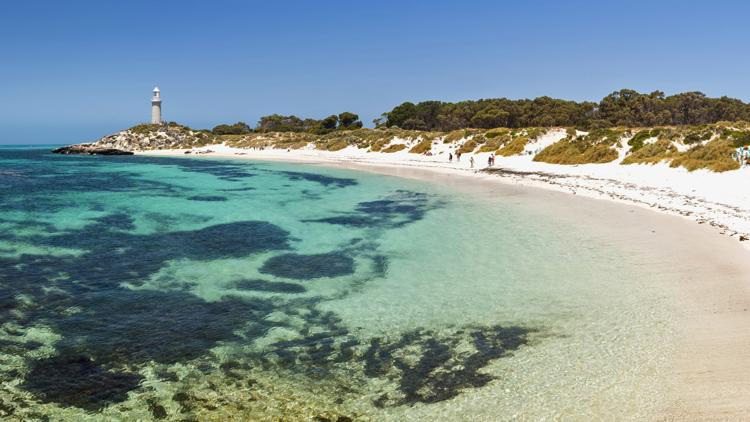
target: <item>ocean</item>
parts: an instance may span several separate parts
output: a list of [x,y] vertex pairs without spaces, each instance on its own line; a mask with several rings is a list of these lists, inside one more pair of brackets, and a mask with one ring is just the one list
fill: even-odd
[[650,268],[649,255],[605,238],[581,219],[560,219],[547,208],[525,202],[522,195],[479,195],[448,186],[383,175],[311,165],[203,158],[60,156],[38,147],[1,147],[0,162],[0,417],[21,420],[388,420],[641,419],[657,412],[663,400],[674,335],[662,274]]

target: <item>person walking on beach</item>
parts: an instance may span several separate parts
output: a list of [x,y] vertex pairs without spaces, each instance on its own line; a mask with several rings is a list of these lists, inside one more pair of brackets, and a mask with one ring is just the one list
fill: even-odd
[[452,161],[453,156],[452,153],[449,152],[449,157],[448,155],[449,161],[450,164]]
[[470,167],[473,168],[474,168],[475,161],[473,156],[471,157],[470,158]]
[[460,152],[457,152],[456,155],[457,162],[460,162],[460,158],[461,154]]

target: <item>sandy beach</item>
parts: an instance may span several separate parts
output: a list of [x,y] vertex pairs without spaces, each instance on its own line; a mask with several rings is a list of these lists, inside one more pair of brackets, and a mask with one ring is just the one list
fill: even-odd
[[[743,188],[750,180],[750,166],[738,170],[721,173],[704,170],[690,172],[683,168],[670,168],[667,164],[645,165],[620,165],[618,160],[608,164],[559,165],[533,161],[530,154],[507,157],[497,157],[494,167],[487,167],[488,153],[465,154],[462,160],[448,160],[449,145],[433,145],[433,156],[409,153],[405,150],[394,153],[374,153],[351,147],[335,152],[324,151],[308,148],[293,150],[266,149],[262,150],[233,148],[222,145],[214,145],[194,150],[189,153],[206,156],[315,163],[330,165],[356,165],[360,168],[376,166],[404,169],[415,168],[426,169],[443,174],[460,174],[507,183],[538,187],[600,199],[605,199],[642,207],[669,214],[682,216],[698,223],[713,226],[717,231],[734,239],[750,250],[750,189]],[[563,131],[553,131],[526,147],[529,152],[543,148],[563,136]],[[155,150],[142,152],[138,154],[185,156],[186,150]],[[474,166],[468,161],[474,156]]]
[[449,163],[442,154],[430,157],[403,152],[390,154],[368,153],[351,148],[336,152],[309,150],[243,150],[214,145],[185,154],[185,150],[160,150],[139,153],[154,156],[195,156],[198,151],[211,151],[198,156],[300,162],[368,171],[438,183],[481,196],[507,195],[519,203],[546,207],[561,220],[584,222],[610,240],[653,257],[653,265],[675,275],[678,282],[666,286],[673,295],[679,338],[673,362],[672,388],[660,420],[738,420],[750,417],[750,333],[747,329],[750,324],[750,262],[747,249],[749,241],[741,241],[750,231],[750,191],[740,188],[750,176],[750,168],[721,174],[702,171],[690,172],[665,166],[622,166],[618,164],[563,166],[532,162],[530,156],[498,157],[492,172],[479,172],[486,164],[487,154],[475,154],[476,168],[471,168],[465,155],[460,162]]

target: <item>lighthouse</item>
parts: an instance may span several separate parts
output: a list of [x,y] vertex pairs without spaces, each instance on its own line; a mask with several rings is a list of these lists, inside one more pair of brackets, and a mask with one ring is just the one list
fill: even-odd
[[160,91],[158,87],[153,88],[153,95],[151,101],[152,106],[151,111],[151,124],[162,124],[161,109],[161,102]]

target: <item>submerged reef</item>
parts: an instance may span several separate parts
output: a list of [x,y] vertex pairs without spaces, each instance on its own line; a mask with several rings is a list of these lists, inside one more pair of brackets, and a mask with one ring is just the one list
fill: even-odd
[[[27,420],[42,419],[52,410],[63,419],[86,414],[104,419],[211,420],[271,418],[289,420],[360,420],[363,403],[369,408],[419,405],[451,399],[467,389],[481,387],[493,379],[482,368],[528,343],[533,329],[520,326],[456,327],[439,332],[428,327],[377,337],[349,326],[334,312],[321,310],[324,302],[350,294],[353,288],[386,277],[389,259],[379,248],[380,233],[418,222],[443,203],[424,193],[398,189],[304,221],[371,230],[365,237],[359,231],[319,253],[305,253],[295,248],[297,240],[286,228],[261,218],[234,221],[221,214],[222,201],[257,195],[265,201],[272,189],[251,182],[258,174],[304,185],[301,200],[318,202],[331,192],[356,186],[358,180],[303,172],[283,172],[245,163],[142,157],[64,157],[26,151],[8,151],[1,157],[12,163],[1,168],[8,181],[1,189],[0,212],[12,217],[1,222],[0,245],[0,416]],[[232,273],[217,281],[217,296],[201,297],[196,281],[171,270],[187,262],[203,264],[215,260],[240,260],[259,263],[251,274]],[[198,191],[165,178],[146,177],[137,171],[137,166],[161,166],[156,173],[179,179],[189,173],[209,178],[220,189]],[[174,213],[126,207],[119,199],[125,195],[128,201],[175,200]],[[184,208],[186,200],[207,202],[193,206],[220,214],[192,214]],[[314,293],[316,284],[327,286],[326,296]]]
[[354,211],[342,213],[336,216],[305,220],[305,221],[363,228],[371,228],[392,229],[399,228],[423,219],[428,211],[441,207],[443,204],[423,193],[399,190],[384,198],[372,201],[366,201],[358,203]]
[[354,260],[349,256],[343,253],[337,252],[328,253],[307,255],[299,254],[285,254],[276,256],[267,260],[259,270],[261,273],[275,275],[273,276],[300,280],[308,280],[318,278],[331,278],[346,275],[354,274]]

